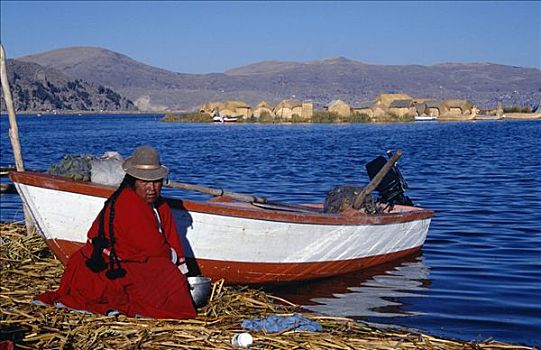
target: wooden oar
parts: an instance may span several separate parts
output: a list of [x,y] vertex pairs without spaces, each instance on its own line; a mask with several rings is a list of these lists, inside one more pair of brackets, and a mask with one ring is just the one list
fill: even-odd
[[374,191],[381,182],[385,176],[397,161],[402,154],[402,150],[397,150],[393,155],[386,163],[378,172],[365,188],[357,196],[354,201],[353,206],[354,209],[359,209],[363,204],[366,197],[373,191]]
[[222,196],[232,198],[240,201],[252,203],[257,206],[266,207],[272,209],[307,212],[319,212],[319,209],[306,206],[272,201],[264,197],[255,196],[226,191],[220,188],[213,188],[192,184],[170,181],[166,181],[163,186],[174,188],[199,192],[219,197]]

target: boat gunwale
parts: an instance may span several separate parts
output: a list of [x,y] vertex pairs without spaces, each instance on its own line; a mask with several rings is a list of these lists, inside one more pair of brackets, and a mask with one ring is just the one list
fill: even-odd
[[[191,212],[195,212],[212,215],[230,216],[248,219],[301,224],[336,225],[381,225],[407,222],[428,219],[434,216],[434,211],[416,207],[407,207],[414,208],[403,212],[379,214],[361,214],[349,216],[337,214],[284,211],[237,205],[230,202],[195,201],[164,196],[171,208],[181,209]],[[110,196],[116,187],[70,179],[65,177],[37,172],[25,171],[23,172],[10,172],[9,176],[12,182],[54,190],[106,198]]]

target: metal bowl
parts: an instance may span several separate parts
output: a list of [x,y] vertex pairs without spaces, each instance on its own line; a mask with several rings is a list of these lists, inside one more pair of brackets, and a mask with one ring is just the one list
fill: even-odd
[[211,284],[211,280],[209,277],[201,276],[196,276],[194,277],[189,277],[187,278],[189,285],[192,298],[197,309],[198,308],[202,307],[207,304],[210,297],[212,288]]

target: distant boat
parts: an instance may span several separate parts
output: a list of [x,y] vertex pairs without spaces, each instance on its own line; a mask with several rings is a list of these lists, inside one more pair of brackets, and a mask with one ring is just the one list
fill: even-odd
[[415,118],[415,121],[437,121],[438,119],[438,117],[436,116],[427,115],[423,114],[423,115],[413,117]]
[[238,121],[238,117],[232,117],[218,115],[213,117],[213,122],[220,123],[227,123],[236,122]]

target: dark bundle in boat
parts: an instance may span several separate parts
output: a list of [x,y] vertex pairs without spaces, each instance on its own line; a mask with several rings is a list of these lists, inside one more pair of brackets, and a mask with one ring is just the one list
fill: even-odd
[[[360,195],[364,188],[362,186],[346,184],[337,186],[327,193],[324,205],[324,213],[340,213],[349,208],[352,208],[356,198]],[[369,213],[376,213],[381,211],[376,202],[375,198],[370,194],[365,197],[364,202],[359,210]]]
[[[354,208],[360,211],[371,214],[383,212],[386,208],[391,208],[396,204],[412,206],[414,205],[410,198],[404,195],[404,193],[408,186],[405,180],[401,174],[397,164],[394,164],[386,174],[376,188],[380,195],[376,198],[369,193],[364,199],[359,208]],[[339,213],[349,208],[353,208],[356,200],[361,194],[365,188],[357,185],[346,185],[348,184],[335,187],[327,193],[326,199],[324,205],[324,211],[327,213]],[[388,160],[383,156],[379,156],[366,165],[368,176],[372,180],[384,166]],[[389,159],[393,155],[388,152]]]
[[92,155],[65,155],[61,161],[49,167],[48,172],[50,174],[70,178],[76,180],[89,181],[101,184],[118,186],[122,180],[125,174],[122,168],[123,157],[117,152],[108,151],[99,157]]
[[49,167],[48,173],[55,175],[71,178],[75,180],[90,181],[91,173],[91,161],[94,157],[90,155],[65,155],[61,161]]

